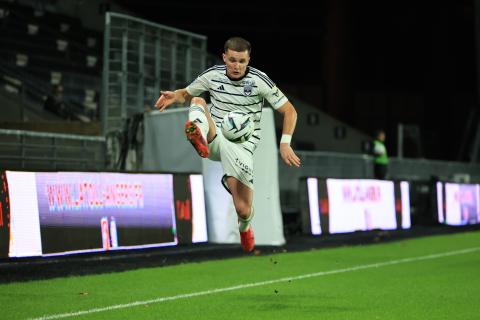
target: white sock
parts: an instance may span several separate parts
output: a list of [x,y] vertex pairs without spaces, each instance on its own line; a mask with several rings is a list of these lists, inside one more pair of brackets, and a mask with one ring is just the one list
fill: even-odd
[[208,132],[209,128],[208,121],[207,117],[206,117],[204,108],[200,105],[191,104],[189,108],[189,120],[195,122],[195,124],[199,127],[203,137],[206,139],[207,137]]
[[239,231],[241,232],[245,232],[249,230],[251,220],[253,219],[254,215],[253,206],[251,212],[247,219],[244,219],[240,217],[238,217],[239,225]]

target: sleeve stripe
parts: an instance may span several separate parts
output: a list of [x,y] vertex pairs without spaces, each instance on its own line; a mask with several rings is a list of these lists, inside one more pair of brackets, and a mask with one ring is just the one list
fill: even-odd
[[211,71],[226,69],[226,66],[218,65],[216,65],[206,70],[197,76],[199,77]]
[[264,74],[263,74],[259,71],[256,69],[252,68],[251,67],[250,72],[255,75],[261,79],[271,88],[275,86],[275,85],[272,80],[268,78],[269,77]]

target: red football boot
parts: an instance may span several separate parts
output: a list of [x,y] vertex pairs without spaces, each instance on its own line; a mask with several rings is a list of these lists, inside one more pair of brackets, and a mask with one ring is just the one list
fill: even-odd
[[243,248],[243,251],[247,253],[253,251],[255,243],[254,240],[254,235],[252,226],[250,226],[248,230],[244,232],[240,232],[241,244]]
[[204,158],[207,158],[209,155],[209,151],[208,144],[206,140],[202,135],[200,129],[195,123],[195,122],[188,120],[185,125],[185,130],[186,136],[187,138],[196,150],[199,155]]

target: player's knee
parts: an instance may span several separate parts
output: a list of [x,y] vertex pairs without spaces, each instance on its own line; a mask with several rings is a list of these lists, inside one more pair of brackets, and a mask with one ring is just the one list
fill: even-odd
[[251,210],[251,206],[249,205],[245,202],[238,203],[240,204],[235,205],[235,208],[238,216],[244,219],[246,219],[250,216]]
[[203,98],[199,97],[193,97],[191,101],[191,104],[201,105],[201,106],[205,107],[207,106],[206,102]]

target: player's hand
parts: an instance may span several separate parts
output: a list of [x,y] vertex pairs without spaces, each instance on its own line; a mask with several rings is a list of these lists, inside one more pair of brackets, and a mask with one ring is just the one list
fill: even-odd
[[280,153],[282,158],[287,165],[291,166],[300,167],[301,162],[300,159],[295,153],[291,147],[288,143],[281,143],[280,146]]
[[162,111],[170,105],[175,102],[176,98],[176,96],[175,92],[171,91],[160,91],[161,94],[157,101],[156,100],[155,107],[160,111]]

